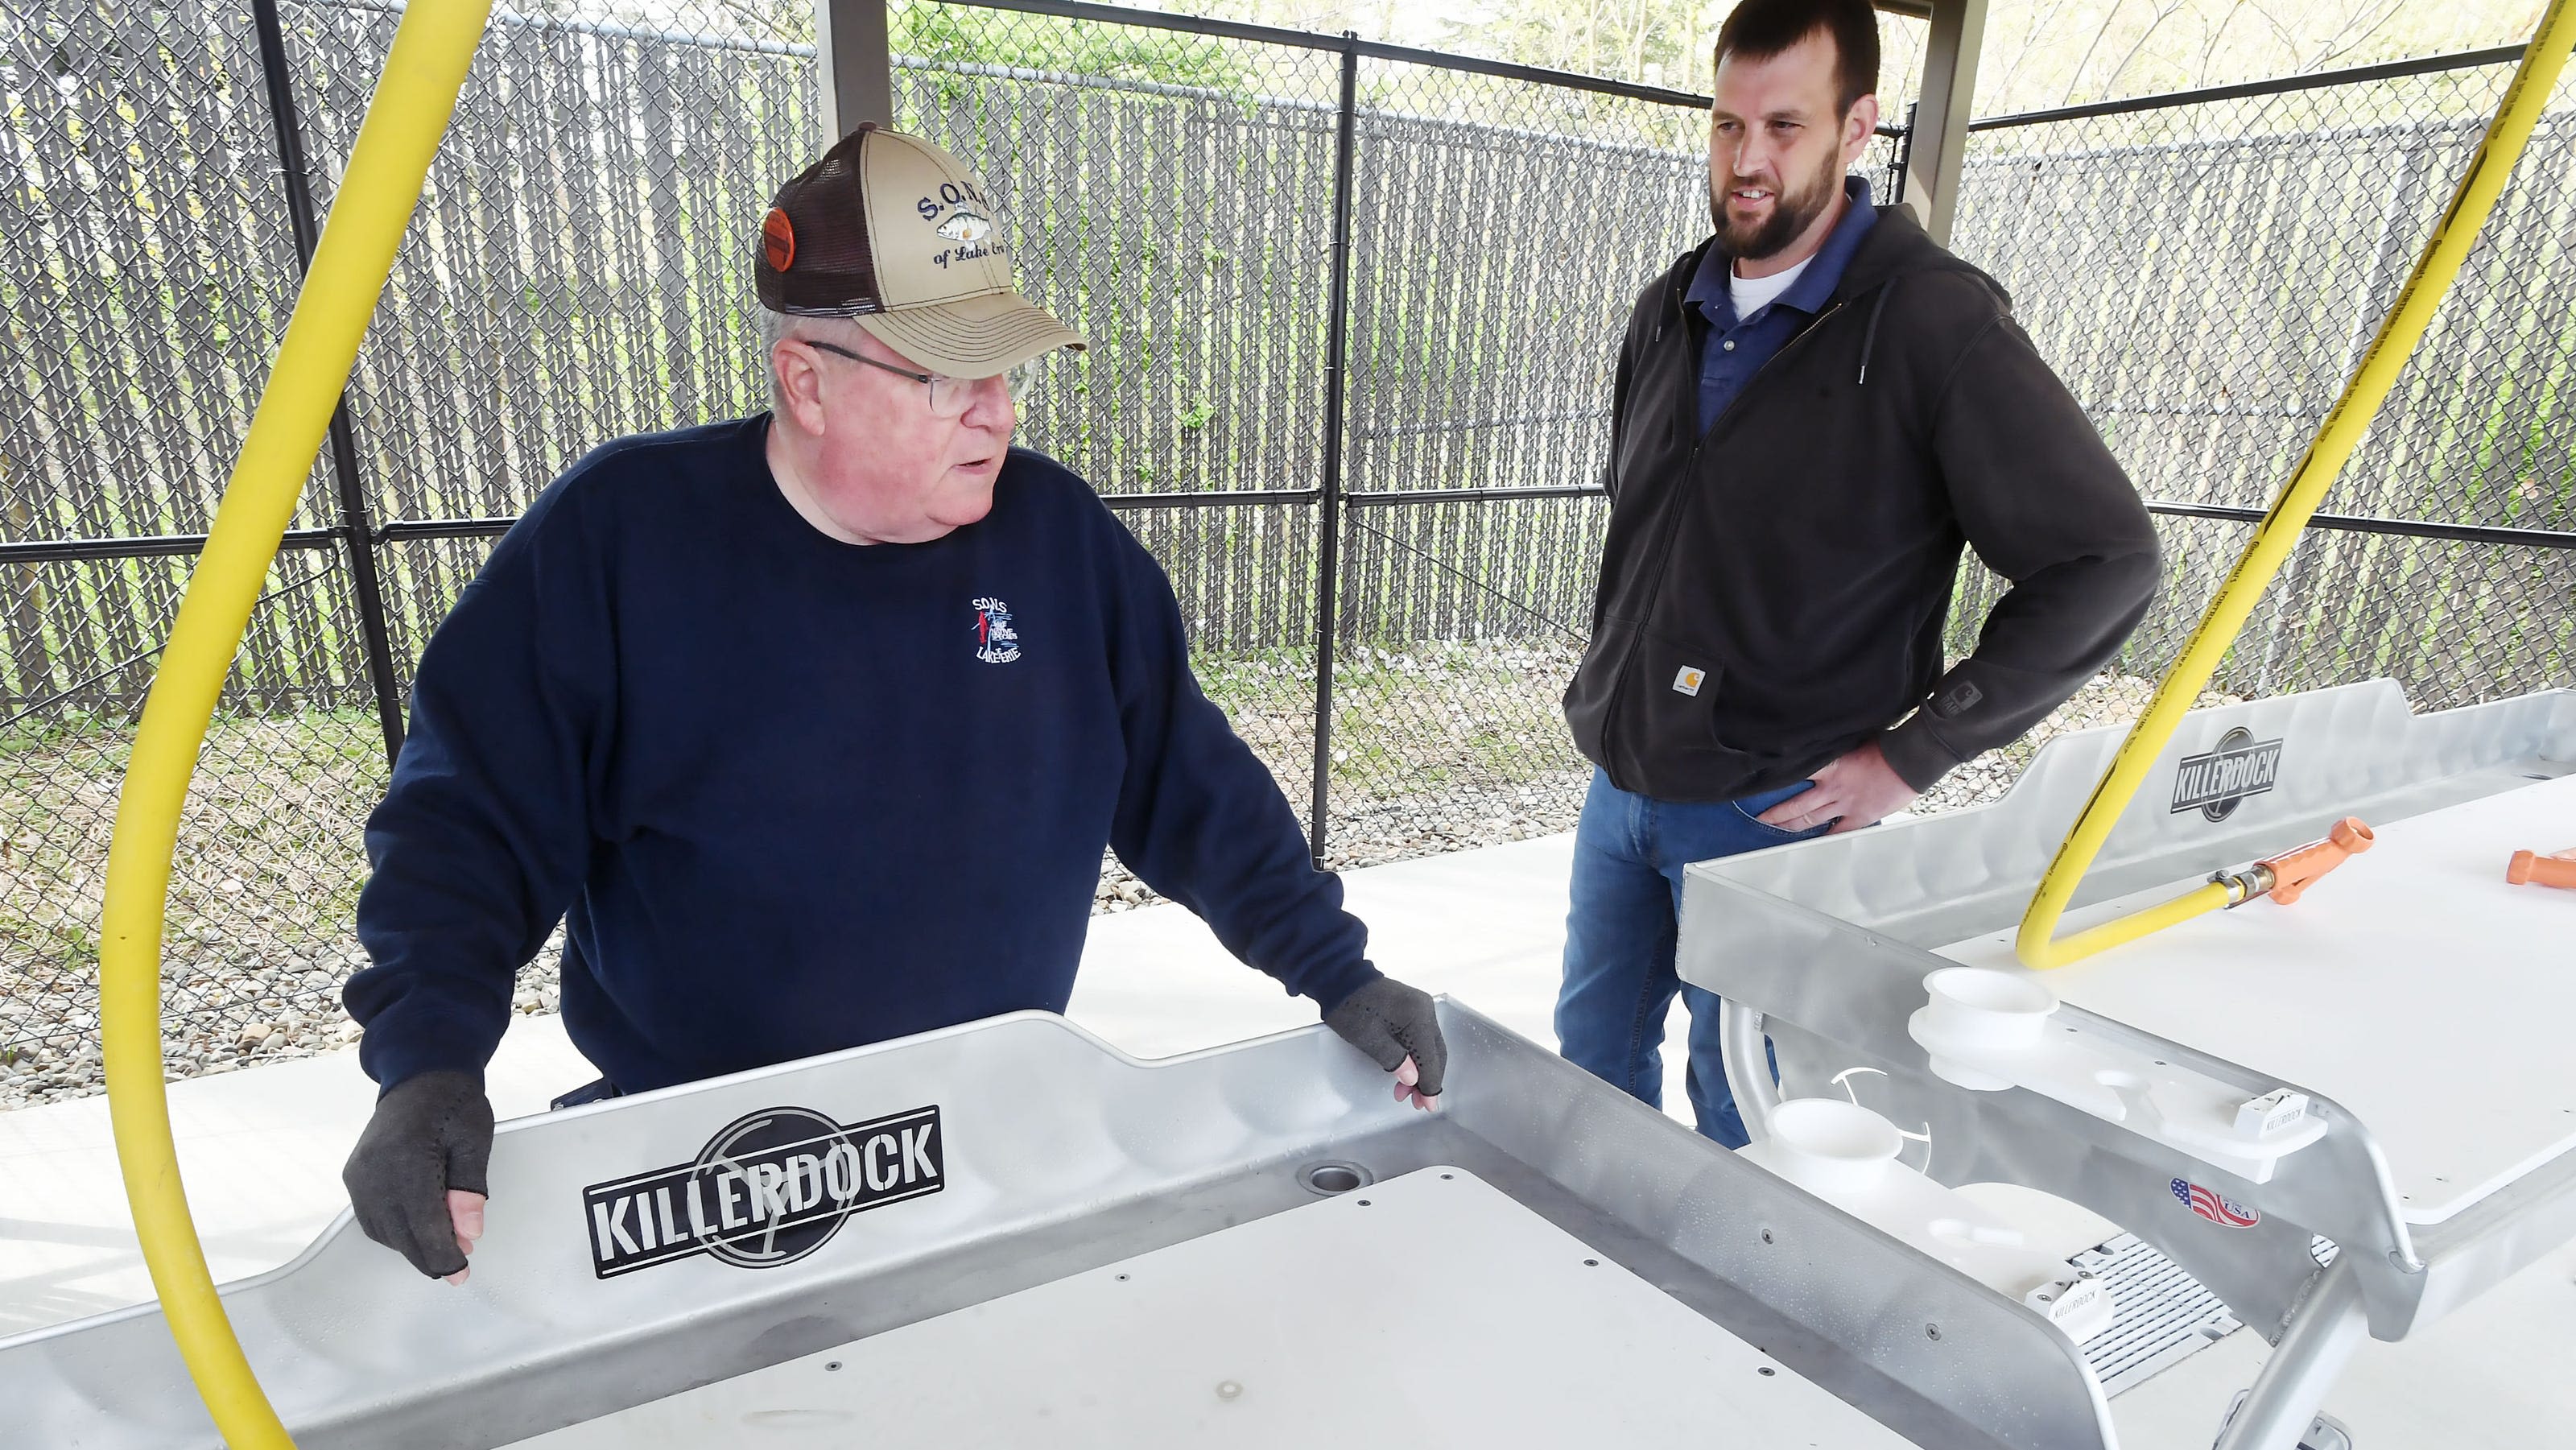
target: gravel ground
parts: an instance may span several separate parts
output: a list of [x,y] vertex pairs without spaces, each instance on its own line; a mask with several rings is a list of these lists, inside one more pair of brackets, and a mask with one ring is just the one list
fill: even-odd
[[[362,959],[345,932],[361,867],[354,853],[363,812],[381,790],[383,760],[372,752],[370,719],[330,716],[293,723],[242,722],[210,744],[205,786],[192,797],[172,909],[170,958],[193,967],[170,985],[165,1068],[173,1080],[335,1050],[359,1032],[338,1007],[337,987]],[[1337,728],[1336,797],[1328,844],[1330,863],[1342,870],[1522,839],[1571,828],[1588,774],[1562,749],[1554,697],[1572,658],[1559,652],[1451,647],[1430,655],[1360,654]],[[111,743],[71,745],[33,763],[25,750],[9,758],[0,793],[36,805],[0,848],[0,1110],[101,1092],[95,980],[97,888],[121,755]],[[2002,795],[2038,744],[2059,731],[2132,721],[2149,694],[2151,681],[2109,675],[2089,686],[2017,746],[1970,763],[1943,780],[1920,808],[1953,809]],[[1209,682],[1256,748],[1286,779],[1302,778],[1312,758],[1300,671],[1276,665]],[[514,1006],[524,1014],[557,1010],[556,942],[521,977]],[[1105,860],[1095,910],[1120,912],[1158,899],[1113,859]],[[222,760],[289,764],[286,770],[221,769]],[[36,1042],[35,1033],[58,1022],[77,1036]],[[1548,741],[1544,755],[1519,742]],[[67,823],[78,845],[62,848]]]

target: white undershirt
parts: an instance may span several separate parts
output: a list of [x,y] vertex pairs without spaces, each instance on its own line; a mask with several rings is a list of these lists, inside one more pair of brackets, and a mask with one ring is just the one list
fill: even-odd
[[1774,275],[1750,281],[1737,275],[1731,266],[1729,270],[1730,295],[1736,318],[1740,323],[1771,303],[1794,284],[1814,259],[1812,254],[1808,258]]

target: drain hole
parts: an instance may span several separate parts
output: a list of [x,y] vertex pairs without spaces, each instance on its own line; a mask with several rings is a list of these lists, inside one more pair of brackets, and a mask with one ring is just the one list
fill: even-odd
[[1356,1164],[1335,1161],[1312,1164],[1299,1171],[1299,1181],[1307,1190],[1320,1196],[1340,1195],[1367,1186],[1374,1181],[1373,1176],[1365,1169]]

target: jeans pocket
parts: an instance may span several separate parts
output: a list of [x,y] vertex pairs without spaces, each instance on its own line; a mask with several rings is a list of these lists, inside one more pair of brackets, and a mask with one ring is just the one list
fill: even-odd
[[1827,832],[1832,826],[1830,821],[1802,829],[1789,829],[1759,820],[1760,814],[1803,793],[1802,791],[1767,793],[1727,803],[1750,829],[1781,843],[1811,839]]

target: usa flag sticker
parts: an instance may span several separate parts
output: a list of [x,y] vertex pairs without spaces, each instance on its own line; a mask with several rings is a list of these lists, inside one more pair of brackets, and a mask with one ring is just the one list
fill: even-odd
[[2172,1194],[2195,1214],[2214,1223],[2231,1228],[2245,1228],[2257,1225],[2261,1220],[2261,1214],[2203,1186],[2175,1177],[2170,1184]]

